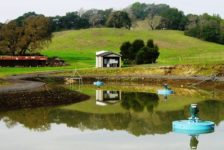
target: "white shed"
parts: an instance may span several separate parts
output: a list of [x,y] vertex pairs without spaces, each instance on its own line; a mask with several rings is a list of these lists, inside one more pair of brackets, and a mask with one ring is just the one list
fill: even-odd
[[96,68],[111,67],[121,67],[121,55],[113,52],[105,51],[100,51],[96,52]]

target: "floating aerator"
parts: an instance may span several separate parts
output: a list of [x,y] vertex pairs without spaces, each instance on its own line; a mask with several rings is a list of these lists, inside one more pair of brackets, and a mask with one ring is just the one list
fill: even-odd
[[169,84],[164,84],[164,89],[160,90],[158,90],[158,94],[163,95],[169,95],[174,93],[174,91],[169,88],[168,85]]
[[97,81],[93,83],[94,85],[100,87],[98,86],[103,86],[104,84],[105,83],[101,81]]
[[213,132],[214,130],[214,122],[208,121],[203,121],[198,118],[198,114],[199,110],[197,106],[197,104],[192,104],[190,107],[190,111],[191,117],[187,120],[173,121],[172,125],[173,129],[174,132],[185,133],[191,135],[195,135],[200,134]]
[[167,84],[164,84],[164,89],[158,90],[158,94],[161,95],[163,95],[165,100],[167,100],[168,96],[175,93],[174,92],[174,91],[169,88]]

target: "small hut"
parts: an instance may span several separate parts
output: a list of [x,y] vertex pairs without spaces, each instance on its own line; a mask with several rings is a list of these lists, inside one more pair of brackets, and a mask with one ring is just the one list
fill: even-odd
[[121,55],[113,52],[105,51],[100,51],[96,52],[96,68],[101,68],[105,67],[106,68],[121,67]]

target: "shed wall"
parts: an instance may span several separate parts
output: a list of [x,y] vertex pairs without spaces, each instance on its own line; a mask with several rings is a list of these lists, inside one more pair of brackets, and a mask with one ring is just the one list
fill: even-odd
[[96,58],[96,68],[99,68],[103,67],[103,57],[99,56],[97,57]]

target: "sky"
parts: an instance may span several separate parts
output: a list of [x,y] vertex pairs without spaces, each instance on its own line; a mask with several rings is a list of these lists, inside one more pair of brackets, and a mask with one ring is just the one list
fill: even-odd
[[[124,8],[133,3],[137,0],[0,0],[0,22],[5,22],[8,20],[14,19],[23,14],[30,11],[34,11],[39,14],[43,14],[47,16],[63,15],[67,12],[76,11],[81,9],[88,9],[93,8],[102,9],[113,8],[118,10]],[[138,0],[138,2],[153,3],[158,4],[163,3],[168,4],[172,7],[175,7],[181,10],[186,14],[192,13],[197,14],[201,14],[206,12],[210,14],[218,14],[224,18],[224,2],[221,0]]]

